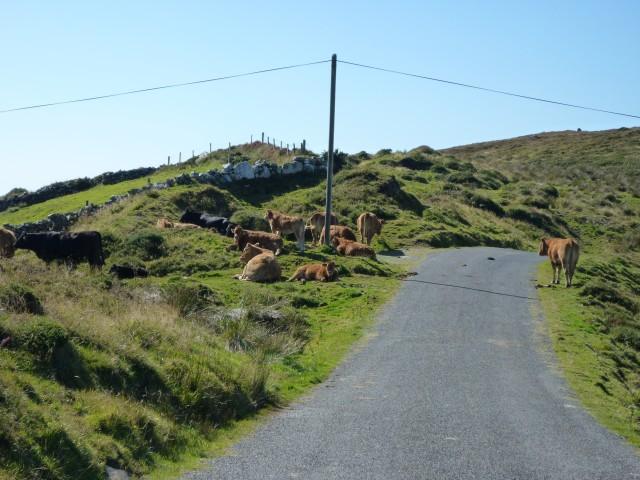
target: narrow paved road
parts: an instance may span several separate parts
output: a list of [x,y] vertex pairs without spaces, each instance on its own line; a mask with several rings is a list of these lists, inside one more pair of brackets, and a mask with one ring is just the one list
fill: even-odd
[[540,258],[533,254],[489,248],[451,250],[433,256],[420,266],[418,275],[409,279],[383,313],[372,340],[350,357],[327,381],[302,402],[287,408],[234,447],[232,454],[212,461],[205,470],[187,475],[187,479],[529,479],[615,479],[640,478],[640,460],[629,446],[597,424],[578,404],[557,372],[541,320],[537,317],[533,273]]

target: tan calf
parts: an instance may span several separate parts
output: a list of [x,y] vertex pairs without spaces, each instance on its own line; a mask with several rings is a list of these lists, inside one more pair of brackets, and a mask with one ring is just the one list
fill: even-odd
[[16,238],[14,233],[10,230],[0,227],[0,258],[11,258],[15,255],[15,250]]
[[335,279],[337,273],[335,269],[335,263],[331,261],[327,263],[310,264],[304,265],[299,267],[294,274],[288,281],[316,281],[327,282]]
[[[307,222],[306,229],[311,230],[312,237],[314,245],[317,244],[323,230],[325,226],[325,212],[317,212],[312,215]],[[331,225],[337,225],[338,223],[337,218],[335,214],[331,213]]]
[[361,256],[376,259],[376,255],[373,249],[369,246],[362,243],[344,239],[339,237],[333,237],[332,243],[338,253],[342,255],[351,256]]
[[[343,238],[349,240],[356,241],[357,239],[355,234],[350,228],[346,226],[336,225],[331,225],[330,230],[330,241],[335,237]],[[325,230],[323,226],[321,233],[320,240],[320,244],[324,244],[325,240]]]
[[305,221],[300,217],[290,216],[277,212],[268,209],[264,217],[269,223],[272,233],[277,234],[283,237],[288,234],[293,234],[296,238],[299,251],[304,251],[305,245]]
[[235,248],[242,251],[248,243],[256,244],[263,248],[271,250],[275,255],[279,255],[283,247],[283,239],[278,235],[260,231],[255,231],[242,229],[240,226],[236,226],[233,231],[234,235],[234,244],[228,248],[230,249]]
[[274,254],[270,250],[261,248],[252,244],[248,244],[244,247],[249,256],[259,250],[262,251],[249,259],[243,270],[242,274],[234,276],[234,278],[245,281],[262,282],[271,282],[279,280],[281,276],[281,268]]
[[202,228],[197,225],[189,223],[175,222],[169,220],[165,218],[159,218],[156,223],[156,227],[160,229],[197,229]]
[[360,236],[362,242],[370,245],[372,239],[375,234],[381,235],[382,224],[384,224],[384,220],[380,219],[374,214],[369,212],[365,212],[358,217],[357,222],[357,226]]
[[572,280],[576,267],[579,256],[579,245],[574,239],[570,238],[565,239],[559,238],[542,238],[539,247],[539,255],[543,256],[548,255],[553,269],[553,284],[560,284],[560,272],[562,268],[565,273],[566,287],[572,286]]

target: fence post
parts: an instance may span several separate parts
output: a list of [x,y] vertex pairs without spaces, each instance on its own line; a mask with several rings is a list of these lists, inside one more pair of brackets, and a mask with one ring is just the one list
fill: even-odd
[[169,154],[167,161],[167,165],[170,165],[170,158],[171,158]]
[[181,152],[179,152],[179,165],[181,162]]
[[264,143],[264,132],[262,132],[262,136],[261,143]]
[[331,245],[331,237],[330,233],[331,219],[332,197],[333,160],[334,154],[334,137],[335,115],[336,74],[337,59],[337,55],[333,53],[331,61],[331,76],[330,99],[329,139],[327,165],[326,205],[325,208],[325,243],[327,246]]
[[210,141],[209,146],[209,152],[211,155],[212,151],[212,144]]

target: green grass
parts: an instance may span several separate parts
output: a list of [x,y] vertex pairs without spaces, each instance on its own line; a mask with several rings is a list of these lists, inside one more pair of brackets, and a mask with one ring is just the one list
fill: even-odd
[[[235,184],[226,189],[194,184],[138,195],[74,226],[75,230],[95,229],[102,232],[108,267],[115,263],[147,266],[151,277],[119,282],[107,274],[45,266],[30,253],[19,252],[13,260],[3,260],[0,289],[0,338],[12,337],[9,348],[0,349],[0,412],[5,420],[0,429],[0,478],[27,478],[35,470],[44,478],[94,478],[106,463],[160,479],[195,465],[200,457],[219,453],[242,433],[250,429],[274,406],[288,403],[325,378],[366,331],[379,307],[392,295],[407,264],[338,257],[319,247],[298,254],[289,238],[279,259],[286,277],[302,263],[335,260],[342,280],[328,284],[279,283],[254,286],[231,278],[242,269],[237,252],[226,250],[232,240],[204,230],[155,230],[157,217],[177,219],[187,206],[225,215],[248,228],[265,229],[264,213],[267,208],[307,216],[323,207],[325,185],[321,178],[293,177],[282,180]],[[370,210],[386,220],[382,235],[373,242],[377,252],[397,253],[401,249],[488,245],[534,250],[541,235],[578,236],[583,250],[575,289],[541,289],[540,293],[556,350],[569,382],[590,412],[637,445],[640,328],[636,305],[640,280],[639,228],[640,200],[635,188],[639,172],[630,167],[638,152],[638,129],[591,133],[562,132],[462,147],[438,153],[424,146],[407,152],[380,151],[376,154],[338,155],[342,169],[335,175],[334,208],[341,222],[354,228],[358,214]],[[103,187],[0,214],[0,223],[37,220],[52,212],[74,210],[88,201],[97,203],[147,182],[143,179]],[[260,144],[234,148],[233,160],[265,158],[279,163],[291,159],[281,151]],[[162,169],[152,181],[194,170],[206,170],[228,159],[228,151],[218,151],[203,164]],[[263,316],[276,309],[280,317]],[[546,264],[540,274],[551,277]],[[244,308],[238,317],[228,313]],[[579,157],[581,168],[572,167]]]

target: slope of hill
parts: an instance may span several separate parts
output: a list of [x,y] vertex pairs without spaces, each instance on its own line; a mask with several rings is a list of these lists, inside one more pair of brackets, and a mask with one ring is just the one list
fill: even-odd
[[[45,266],[29,252],[19,252],[12,260],[3,260],[0,281],[0,340],[11,339],[0,351],[0,412],[6,420],[0,427],[0,478],[29,478],[36,471],[41,478],[94,478],[107,464],[139,474],[209,449],[221,426],[250,415],[264,405],[285,403],[328,374],[397,284],[402,269],[385,262],[339,258],[319,246],[297,254],[291,241],[281,259],[285,275],[304,262],[334,259],[339,265],[342,281],[324,285],[281,283],[256,286],[230,280],[241,268],[237,253],[225,250],[231,240],[206,231],[158,231],[153,227],[159,215],[175,219],[188,206],[231,216],[232,220],[246,227],[264,229],[265,208],[307,216],[324,205],[323,179],[300,176],[281,180],[239,183],[224,188],[195,184],[137,195],[73,226],[75,230],[98,229],[103,235],[108,267],[102,273]],[[370,210],[386,220],[382,236],[374,244],[377,251],[396,255],[401,248],[422,245],[432,247],[487,245],[534,249],[541,235],[579,235],[584,254],[574,290],[542,290],[557,336],[572,339],[557,348],[573,379],[597,360],[597,375],[582,375],[584,385],[574,383],[586,403],[597,395],[599,405],[619,405],[605,421],[637,442],[638,418],[631,416],[639,405],[628,401],[627,390],[635,395],[640,328],[636,300],[640,270],[637,235],[640,206],[637,188],[638,129],[608,132],[552,133],[437,152],[425,146],[406,152],[381,151],[375,154],[337,155],[341,169],[335,177],[335,210],[342,222],[355,228],[355,220],[360,212]],[[98,188],[0,214],[0,223],[34,220],[108,194]],[[118,282],[105,272],[113,263],[143,264],[152,272],[149,278]],[[251,160],[284,154],[256,145],[237,147],[239,154]],[[569,178],[559,173],[573,155],[579,155],[585,166]],[[188,171],[209,168],[229,154],[219,150],[201,165],[187,165]],[[117,184],[108,195],[126,192],[131,186]],[[630,385],[617,381],[620,372]],[[608,254],[597,257],[605,244]]]

